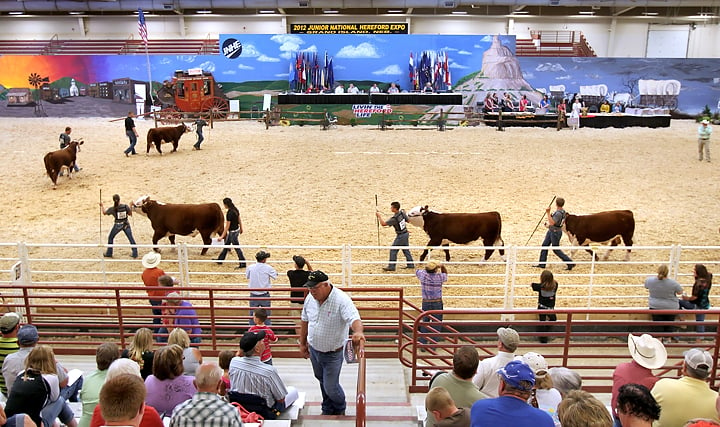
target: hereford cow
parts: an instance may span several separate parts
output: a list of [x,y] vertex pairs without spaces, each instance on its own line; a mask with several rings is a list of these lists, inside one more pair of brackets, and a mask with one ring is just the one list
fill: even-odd
[[[494,251],[493,245],[504,245],[501,235],[501,215],[497,212],[475,213],[451,213],[445,214],[429,210],[427,205],[423,207],[415,207],[408,214],[408,221],[415,226],[422,227],[430,238],[427,246],[449,246],[450,242],[458,244],[467,244],[482,238],[484,246],[490,248],[485,251],[484,261],[488,260]],[[420,260],[424,261],[429,252],[427,248],[421,255]],[[445,249],[446,261],[450,261],[449,249]],[[505,260],[504,249],[499,249],[500,256]]]
[[[603,212],[587,215],[576,215],[568,214],[564,222],[563,227],[573,245],[578,246],[588,246],[591,242],[602,243],[610,242],[611,248],[602,259],[607,260],[613,247],[618,245],[622,239],[627,248],[625,260],[629,261],[635,226],[634,216],[631,210],[616,210]],[[587,249],[590,254],[593,254],[593,250]],[[595,255],[597,261],[599,258]]]
[[82,140],[78,141],[74,139],[69,145],[62,149],[47,153],[44,158],[44,162],[47,174],[53,182],[53,189],[56,189],[58,175],[63,168],[68,168],[68,173],[67,174],[69,179],[72,179],[72,174],[76,160],[77,154],[80,150],[79,146],[83,144]]
[[148,155],[153,143],[154,143],[158,152],[162,155],[161,144],[164,142],[168,143],[172,142],[173,146],[172,152],[176,152],[178,147],[179,141],[183,134],[192,131],[189,127],[184,124],[173,127],[161,127],[149,129],[147,136],[147,149],[146,153]]
[[[140,213],[145,215],[150,219],[154,232],[152,241],[154,245],[162,238],[167,236],[171,243],[175,245],[175,235],[190,235],[194,236],[199,232],[205,245],[211,245],[211,237],[213,233],[221,234],[224,229],[224,218],[220,206],[216,203],[194,204],[167,204],[152,200],[147,196],[143,196],[133,203],[133,210],[139,209]],[[201,255],[206,254],[208,248],[202,248]]]

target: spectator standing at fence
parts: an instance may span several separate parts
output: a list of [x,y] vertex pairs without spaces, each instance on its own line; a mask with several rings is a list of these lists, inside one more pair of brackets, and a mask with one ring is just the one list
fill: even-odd
[[613,373],[613,379],[611,401],[611,405],[616,427],[621,427],[620,419],[616,411],[618,395],[620,389],[623,385],[632,383],[642,385],[651,390],[659,378],[652,373],[652,370],[661,368],[667,360],[667,352],[661,341],[647,334],[636,336],[628,334],[628,350],[633,360],[629,362],[618,364]]
[[[408,217],[404,210],[399,209],[401,206],[399,202],[395,201],[391,203],[391,211],[394,215],[387,220],[383,220],[381,213],[376,210],[376,215],[380,224],[385,227],[392,226],[396,232],[396,236],[391,246],[409,246],[409,232],[407,228]],[[397,255],[399,250],[395,248],[390,249],[389,262],[387,266],[382,269],[385,271],[395,271],[396,267]],[[406,269],[415,269],[413,258],[409,249],[403,249],[403,253],[406,259]]]
[[270,344],[278,342],[278,338],[269,326],[266,325],[267,319],[267,311],[261,307],[255,310],[253,315],[255,324],[249,328],[249,331],[257,332],[262,330],[266,333],[263,339],[264,347],[262,354],[260,356],[262,362],[271,365],[273,364],[272,359],[272,354]]
[[[8,355],[15,353],[19,350],[17,335],[21,319],[20,315],[14,312],[7,312],[0,319],[0,368]],[[4,376],[0,375],[0,391],[6,398],[8,393],[8,392]]]
[[151,330],[147,328],[139,328],[136,332],[128,348],[122,351],[121,356],[123,358],[127,358],[136,362],[140,369],[140,374],[144,381],[148,376],[152,374],[152,370],[154,357],[153,344],[153,334]]
[[119,358],[119,351],[118,346],[114,343],[108,342],[100,345],[96,351],[96,370],[88,374],[85,378],[80,393],[80,399],[82,403],[82,415],[78,424],[79,427],[89,427],[93,412],[99,401],[100,391],[106,380],[107,372],[112,362]]
[[651,393],[662,409],[656,427],[670,427],[681,426],[691,418],[707,418],[718,421],[718,415],[716,407],[716,402],[718,398],[718,392],[710,389],[707,380],[712,370],[713,364],[712,356],[708,352],[698,348],[694,348],[684,352],[684,358],[681,370],[683,376],[678,379],[662,378],[651,388]]
[[[712,275],[703,264],[695,264],[693,272],[694,278],[694,282],[691,295],[687,295],[683,294],[679,302],[681,308],[686,309],[705,310],[710,308],[709,294],[712,284]],[[699,333],[705,333],[705,328],[702,323],[698,323],[695,330]],[[705,314],[695,314],[696,322],[700,322],[704,322],[705,318]],[[702,340],[699,336],[697,341]]]
[[353,331],[352,339],[355,350],[365,343],[364,328],[359,313],[352,300],[346,293],[332,285],[327,275],[319,269],[310,273],[307,284],[310,293],[303,307],[301,332],[299,341],[300,351],[304,358],[310,358],[315,378],[319,380],[323,397],[322,408],[322,415],[344,415],[346,407],[345,393],[339,381],[343,358],[343,351],[349,328]]
[[113,257],[113,249],[112,245],[115,237],[120,231],[124,232],[129,242],[132,246],[132,258],[138,258],[138,252],[132,232],[129,221],[129,217],[132,216],[132,211],[127,204],[120,204],[120,195],[116,194],[113,197],[113,206],[105,210],[103,202],[100,202],[101,213],[105,215],[111,215],[114,219],[114,223],[108,235],[108,246],[104,254],[105,257]]
[[563,400],[558,407],[558,414],[560,422],[563,427],[610,427],[614,424],[607,409],[603,403],[591,394],[582,390],[573,390]]
[[502,327],[497,329],[498,340],[497,345],[498,351],[497,355],[483,360],[479,364],[477,372],[473,379],[473,383],[478,387],[481,392],[491,397],[497,397],[500,380],[497,374],[499,369],[505,366],[515,358],[515,352],[520,342],[519,334],[514,329]]
[[[268,252],[262,250],[257,252],[255,257],[257,262],[246,269],[246,277],[248,280],[248,287],[251,289],[250,294],[250,307],[271,307],[270,292],[262,289],[271,289],[271,281],[277,279],[277,273],[275,269],[266,263],[267,259],[272,255]],[[254,325],[254,311],[251,309],[249,325]],[[267,324],[269,327],[272,323],[268,318]],[[270,316],[270,310],[267,308],[267,315]]]
[[170,333],[176,328],[182,328],[190,337],[190,342],[194,344],[198,344],[202,341],[201,336],[202,331],[199,324],[197,313],[190,302],[182,299],[179,293],[172,292],[166,295],[166,300],[163,304],[162,313],[163,326],[160,330],[158,342],[166,342],[168,338],[163,335]]
[[653,422],[659,419],[661,411],[660,407],[651,394],[650,390],[645,386],[638,384],[625,384],[619,388],[617,396],[617,402],[613,409],[617,414],[615,426],[638,427],[652,427]]
[[[443,284],[447,282],[448,278],[447,270],[445,266],[431,261],[425,264],[425,268],[416,270],[416,277],[420,280],[422,299],[422,304],[421,308],[423,312],[433,310],[443,310],[442,289]],[[423,317],[422,322],[431,322],[432,319],[436,319],[437,326],[433,327],[431,332],[429,327],[423,326],[420,329],[420,333],[434,332],[439,333],[442,331],[441,325],[443,318],[443,314],[434,314],[432,317],[428,316]],[[427,344],[427,339],[422,336],[419,340],[422,344]],[[442,338],[440,337],[434,337],[433,342]],[[423,347],[421,351],[425,351]]]
[[[532,290],[538,293],[538,301],[537,308],[540,310],[549,310],[548,314],[543,313],[538,315],[539,321],[544,322],[550,321],[554,322],[558,319],[554,311],[558,286],[558,282],[555,280],[552,272],[548,270],[543,270],[540,276],[540,283],[531,283]],[[550,332],[552,326],[548,325],[543,325],[539,327],[539,332],[546,334]],[[547,343],[550,338],[546,335],[542,335],[538,337],[540,343]]]
[[193,397],[177,406],[174,410],[170,422],[170,427],[203,427],[207,426],[242,427],[242,423],[237,408],[224,401],[218,394],[222,381],[222,370],[215,363],[207,363],[199,366],[194,381],[197,391]]
[[[548,230],[542,244],[543,249],[541,251],[539,261],[534,267],[539,268],[545,268],[548,254],[548,247],[559,246],[562,235],[562,227],[568,214],[564,209],[565,200],[561,197],[556,197],[556,210],[551,214],[551,207],[546,208],[547,221],[546,226]],[[571,259],[561,249],[554,249],[553,253],[566,263],[565,270],[572,270],[575,266]]]
[[[239,260],[239,265],[235,269],[241,269],[246,267],[245,258],[239,243],[239,235],[243,233],[242,221],[239,215],[239,210],[234,204],[231,198],[226,197],[222,200],[224,205],[227,210],[225,224],[223,233],[220,235],[220,239],[224,241],[224,245],[234,245],[234,248]],[[223,261],[230,250],[230,248],[224,247],[216,260],[218,261]],[[220,266],[223,262],[218,262]]]
[[705,161],[709,162],[711,161],[710,154],[710,138],[712,134],[712,128],[709,124],[708,119],[702,120],[697,132],[698,136],[698,157],[699,161],[703,161],[703,150],[704,152]]
[[143,272],[141,276],[143,282],[147,289],[146,289],[152,309],[153,318],[152,322],[156,325],[161,325],[161,311],[159,307],[162,303],[162,299],[166,295],[165,290],[161,289],[158,280],[161,276],[165,275],[164,271],[158,267],[162,258],[159,252],[152,251],[144,255],[141,262],[144,268]]
[[[306,294],[305,284],[311,271],[313,270],[309,262],[302,256],[295,255],[292,257],[294,264],[294,269],[288,270],[286,274],[289,280],[291,288],[297,288],[300,290],[291,291],[290,296],[291,305],[300,309],[299,317]],[[298,317],[296,324],[296,334],[300,335],[300,321]],[[304,270],[305,266],[307,266],[307,270]]]
[[[447,390],[453,400],[458,407],[470,408],[477,400],[488,398],[488,396],[482,392],[473,384],[472,379],[476,372],[479,364],[479,357],[476,349],[472,346],[464,346],[457,349],[453,355],[453,368],[451,373],[441,372],[434,376],[430,383],[431,390],[437,387],[442,387]],[[427,416],[425,423],[425,427],[433,427],[437,420],[426,404]]]
[[[667,265],[660,265],[657,270],[657,275],[646,278],[645,285],[649,292],[648,305],[650,310],[675,310],[679,309],[678,300],[678,295],[683,294],[682,286],[673,279],[668,278],[668,269]],[[672,324],[675,320],[675,314],[652,314],[652,321],[667,322],[662,328],[663,332],[667,333],[671,333],[675,332],[675,328]],[[668,337],[667,339],[678,340],[674,337]]]
[[496,374],[499,378],[498,397],[480,400],[474,403],[471,409],[471,427],[491,426],[496,427],[554,427],[554,423],[551,417],[545,412],[526,403],[531,396],[535,381],[534,374],[529,366],[521,361],[511,361],[498,370]]

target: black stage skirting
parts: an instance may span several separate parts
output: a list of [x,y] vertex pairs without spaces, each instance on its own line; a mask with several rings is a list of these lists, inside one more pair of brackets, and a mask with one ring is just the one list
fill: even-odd
[[647,127],[651,128],[666,127],[670,127],[671,116],[667,115],[649,116],[615,115],[591,116],[580,117],[580,127],[603,128],[613,127],[617,128],[632,127]]
[[[580,127],[603,128],[613,127],[617,128],[634,127],[647,127],[651,128],[666,127],[670,127],[670,115],[645,116],[625,115],[589,115],[580,118]],[[510,127],[524,126],[533,127],[555,127],[557,123],[557,115],[550,114],[546,115],[524,115],[504,113],[502,119],[503,126]],[[491,126],[497,126],[498,113],[485,113],[483,119],[486,125]]]
[[375,104],[389,104],[400,105],[409,104],[432,105],[462,105],[462,94],[456,93],[429,94],[417,93],[384,94],[380,93],[369,94],[282,94],[278,95],[278,104]]

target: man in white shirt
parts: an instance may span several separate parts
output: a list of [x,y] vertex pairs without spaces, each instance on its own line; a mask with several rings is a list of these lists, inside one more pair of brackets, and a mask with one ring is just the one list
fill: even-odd
[[482,360],[479,365],[477,372],[472,382],[484,393],[490,397],[498,397],[499,378],[497,374],[498,370],[504,367],[515,358],[515,353],[520,341],[519,334],[513,328],[502,328],[497,329],[498,341],[497,345],[498,349],[498,355]]
[[353,330],[352,340],[356,350],[365,342],[363,325],[358,311],[350,297],[342,291],[331,284],[327,275],[319,269],[311,272],[305,285],[310,293],[305,300],[301,316],[300,351],[304,358],[310,358],[315,378],[319,380],[323,398],[322,415],[345,415],[346,403],[344,391],[339,381],[343,358],[343,348],[348,335],[348,326]]
[[335,92],[335,94],[341,94],[345,93],[344,86],[341,84],[340,84],[336,87]]
[[[246,271],[246,276],[250,290],[250,307],[271,307],[270,292],[262,289],[269,289],[271,286],[271,280],[277,279],[277,273],[275,269],[267,264],[266,260],[270,257],[270,253],[261,250],[256,253],[256,257],[257,263],[249,266]],[[254,310],[250,312],[250,318],[249,323],[251,326],[255,324],[253,318]],[[269,316],[265,323],[267,326],[271,325],[271,320]],[[271,310],[267,309],[268,317]]]
[[352,94],[359,94],[360,92],[358,88],[351,83],[350,83],[348,88],[347,93]]
[[370,87],[369,92],[370,93],[379,93],[380,91],[380,90],[377,84],[375,83]]

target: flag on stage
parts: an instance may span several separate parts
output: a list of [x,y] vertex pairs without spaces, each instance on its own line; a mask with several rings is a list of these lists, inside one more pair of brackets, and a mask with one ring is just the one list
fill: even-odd
[[148,43],[148,35],[146,23],[145,18],[143,11],[139,7],[138,12],[138,28],[139,34],[143,41],[146,46]]

